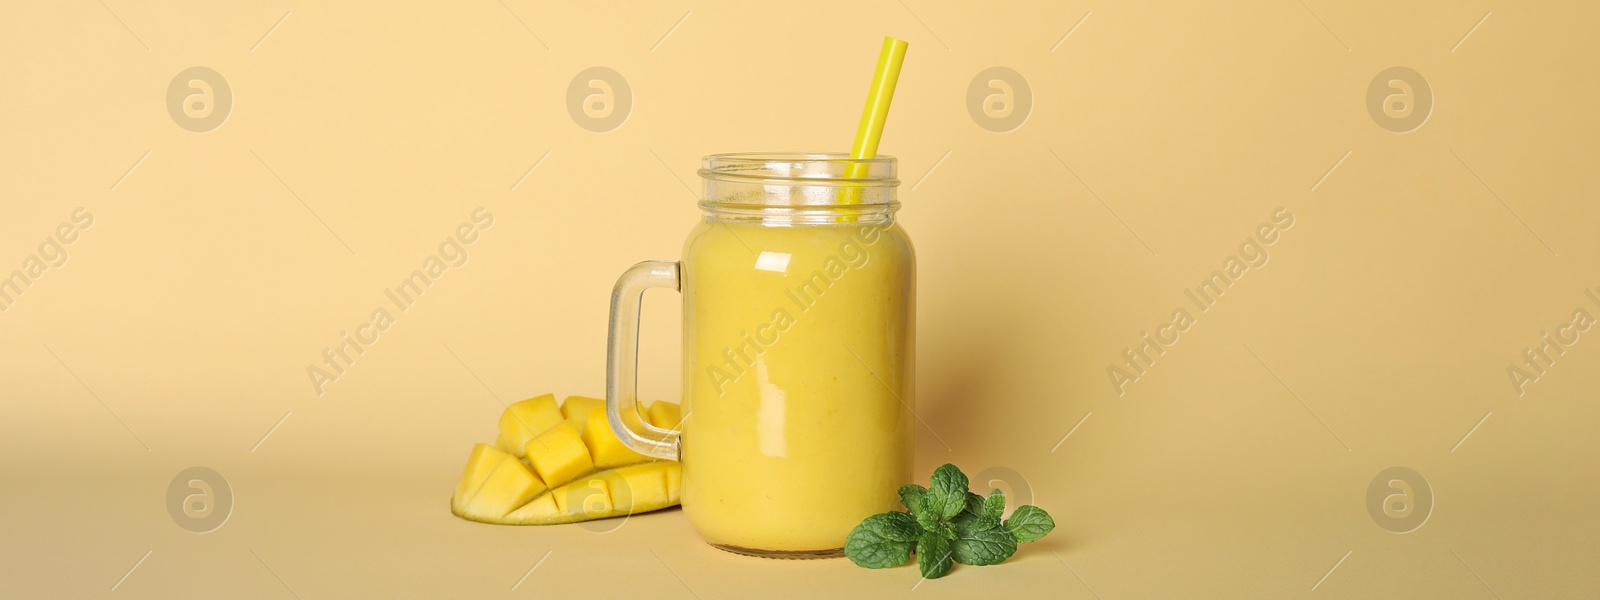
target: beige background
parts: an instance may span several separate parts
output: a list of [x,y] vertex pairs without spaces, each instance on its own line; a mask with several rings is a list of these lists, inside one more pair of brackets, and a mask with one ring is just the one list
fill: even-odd
[[[22,267],[77,206],[96,216],[68,253],[0,315],[0,597],[655,597],[964,596],[996,592],[1068,598],[1576,598],[1600,595],[1599,439],[1600,330],[1587,333],[1519,398],[1505,370],[1580,307],[1600,316],[1584,289],[1600,288],[1600,210],[1594,201],[1600,9],[1587,2],[951,3],[534,3],[173,3],[9,2],[1,10],[0,275]],[[712,151],[845,149],[882,35],[912,42],[882,152],[901,158],[903,219],[920,252],[918,476],[948,460],[970,472],[1011,469],[995,483],[1054,513],[1057,531],[1007,562],[921,583],[913,567],[871,572],[842,561],[774,562],[731,556],[701,545],[677,510],[634,518],[618,529],[484,527],[450,517],[445,502],[471,443],[491,440],[499,404],[540,393],[601,395],[607,294],[617,273],[639,259],[673,259],[694,220],[697,158]],[[479,206],[496,215],[462,268],[451,270],[320,397],[304,373]],[[215,468],[236,496],[229,521],[208,535],[188,533],[169,515],[164,491],[181,469]],[[622,73],[635,98],[626,123],[605,135],[583,129],[564,104],[573,75],[595,65]],[[1435,95],[1426,123],[1406,135],[1385,131],[1364,102],[1375,74],[1394,65],[1417,70]],[[1393,465],[1417,470],[1435,495],[1428,521],[1407,535],[1385,531],[1365,503],[1372,478]],[[1252,269],[1207,313],[1184,297],[1281,206],[1296,216],[1262,268]],[[1007,134],[984,131],[965,103],[974,75],[996,65],[1021,73],[1035,100],[1026,123]],[[222,74],[235,99],[225,123],[194,134],[168,112],[165,90],[178,72],[199,65]],[[655,292],[647,299],[642,394],[677,399],[677,297]],[[1198,322],[1119,398],[1105,369],[1181,306]]]

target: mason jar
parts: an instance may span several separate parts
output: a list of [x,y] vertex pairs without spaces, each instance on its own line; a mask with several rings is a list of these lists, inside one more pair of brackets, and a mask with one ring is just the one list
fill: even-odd
[[[748,153],[710,155],[703,160],[702,218],[690,232],[679,261],[647,261],[630,268],[617,282],[612,299],[608,363],[608,410],[613,428],[628,446],[648,456],[682,461],[682,510],[698,533],[713,546],[746,555],[792,558],[839,556],[849,531],[868,516],[898,508],[897,488],[911,481],[915,330],[915,258],[910,240],[896,220],[896,159],[882,156],[865,160],[831,153]],[[658,428],[630,415],[637,405],[635,379],[640,295],[655,286],[682,292],[683,420],[679,430]]]

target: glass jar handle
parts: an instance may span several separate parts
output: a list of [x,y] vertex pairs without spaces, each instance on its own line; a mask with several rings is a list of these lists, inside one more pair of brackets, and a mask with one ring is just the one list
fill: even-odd
[[624,445],[641,454],[659,459],[678,460],[680,431],[653,426],[642,418],[636,418],[631,421],[641,426],[641,431],[632,428],[624,410],[638,417],[637,384],[638,336],[641,298],[644,291],[651,288],[663,287],[679,291],[681,266],[678,261],[643,261],[628,269],[617,281],[611,299],[608,341],[606,410],[611,427]]

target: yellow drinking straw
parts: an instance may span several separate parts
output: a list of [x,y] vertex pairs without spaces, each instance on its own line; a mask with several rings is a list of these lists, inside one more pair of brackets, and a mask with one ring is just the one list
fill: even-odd
[[[908,45],[906,41],[890,37],[885,37],[850,155],[851,159],[862,160],[876,157],[879,143]],[[861,178],[868,174],[868,165],[863,163],[851,163],[846,167],[845,178]],[[842,204],[856,204],[860,202],[861,187],[843,189]]]

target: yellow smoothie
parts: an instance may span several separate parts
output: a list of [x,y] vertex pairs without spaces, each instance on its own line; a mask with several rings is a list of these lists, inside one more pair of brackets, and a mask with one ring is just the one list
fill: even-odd
[[690,235],[683,254],[684,338],[683,510],[696,529],[712,544],[752,551],[823,552],[842,548],[848,532],[865,517],[898,508],[897,488],[912,479],[911,409],[914,405],[914,258],[911,244],[898,224],[837,223],[788,226],[716,221],[701,223]]

